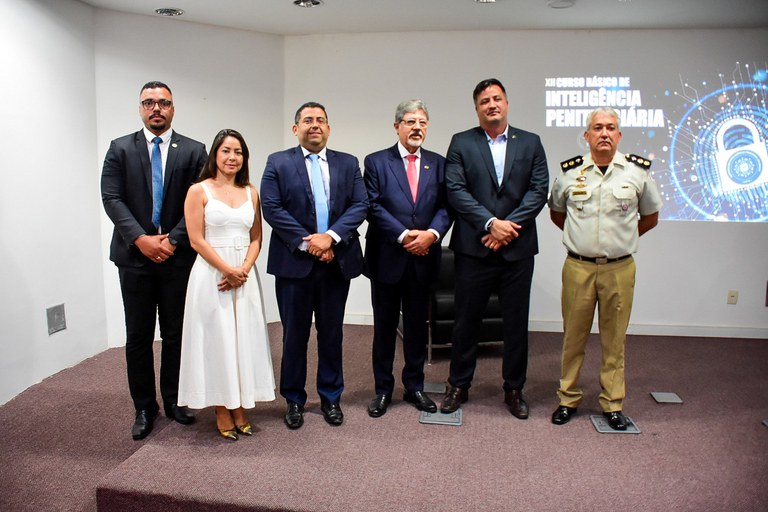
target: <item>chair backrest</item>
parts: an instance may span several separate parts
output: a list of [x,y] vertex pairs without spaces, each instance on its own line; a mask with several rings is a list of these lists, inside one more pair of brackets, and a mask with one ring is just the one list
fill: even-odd
[[447,247],[442,247],[441,264],[439,277],[435,285],[435,291],[445,291],[454,289],[455,276],[454,259],[454,254],[453,250]]

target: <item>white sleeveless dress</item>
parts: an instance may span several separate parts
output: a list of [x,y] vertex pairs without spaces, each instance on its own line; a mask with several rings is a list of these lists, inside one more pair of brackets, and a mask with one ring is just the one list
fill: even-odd
[[[183,327],[178,403],[196,409],[217,405],[233,409],[240,407],[253,409],[255,402],[275,400],[275,384],[260,281],[254,265],[245,284],[233,290],[220,292],[216,286],[223,275],[198,254],[190,274],[186,297]],[[213,197],[205,183],[200,183],[208,199],[204,210],[205,238],[222,258],[233,266],[242,265],[250,242],[250,230],[255,217],[250,187],[247,188],[247,201],[238,208],[233,208]]]

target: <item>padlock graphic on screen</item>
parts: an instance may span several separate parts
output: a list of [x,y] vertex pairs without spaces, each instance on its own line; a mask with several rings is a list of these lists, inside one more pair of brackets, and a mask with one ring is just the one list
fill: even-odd
[[716,158],[718,175],[720,180],[720,194],[728,193],[752,188],[768,183],[768,151],[755,124],[748,120],[739,118],[726,121],[718,130],[716,136]]

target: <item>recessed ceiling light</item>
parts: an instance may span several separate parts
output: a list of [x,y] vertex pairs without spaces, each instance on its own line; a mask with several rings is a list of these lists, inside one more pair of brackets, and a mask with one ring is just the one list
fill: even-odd
[[572,7],[575,3],[574,0],[547,0],[547,5],[551,8],[555,9],[568,8]]
[[322,0],[294,0],[294,5],[301,7],[310,8],[319,6],[323,3]]
[[475,2],[480,3],[494,3],[497,1],[495,0],[475,0]]
[[157,8],[155,10],[156,14],[169,17],[178,16],[182,15],[185,11],[181,9],[175,8]]

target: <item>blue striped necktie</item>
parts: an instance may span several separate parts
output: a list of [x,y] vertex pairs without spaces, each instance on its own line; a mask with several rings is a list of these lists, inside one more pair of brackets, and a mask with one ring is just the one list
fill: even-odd
[[319,163],[319,155],[315,154],[309,154],[308,157],[311,162],[310,170],[313,195],[315,206],[318,233],[324,233],[328,230],[329,214],[327,198],[321,170]]
[[161,152],[159,144],[163,142],[161,137],[155,137],[152,141],[153,145],[151,157],[152,177],[153,202],[152,221],[155,227],[159,228],[161,221],[161,213],[163,197],[163,183],[162,160]]

